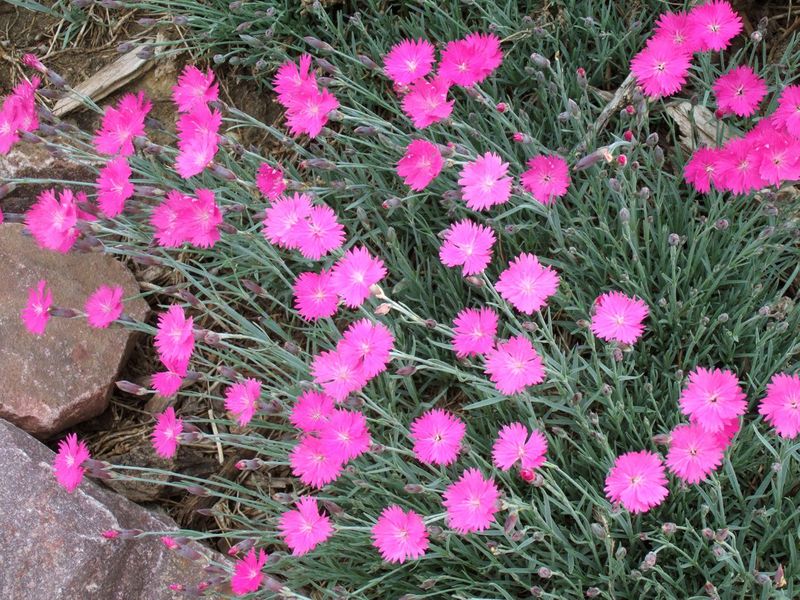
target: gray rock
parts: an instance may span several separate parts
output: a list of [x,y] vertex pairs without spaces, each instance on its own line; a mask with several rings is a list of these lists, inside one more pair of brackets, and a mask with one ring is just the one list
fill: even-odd
[[[4,485],[0,487],[0,530],[3,542],[0,546],[0,597],[9,600],[163,600],[183,597],[169,590],[169,584],[178,583],[190,588],[208,579],[203,567],[212,562],[224,567],[227,558],[196,543],[187,544],[188,551],[200,552],[202,559],[189,561],[174,550],[168,550],[157,537],[106,540],[100,534],[108,529],[140,529],[144,531],[171,531],[176,525],[168,518],[155,515],[85,478],[72,495],[58,485],[52,473],[53,452],[33,438],[0,418],[0,470],[4,475]],[[214,587],[220,594],[227,590]]]
[[[27,302],[27,290],[41,279],[46,280],[52,291],[55,306],[82,310],[87,297],[101,285],[122,285],[126,298],[138,294],[139,287],[130,271],[113,257],[100,254],[62,254],[41,249],[31,237],[23,235],[23,225],[6,223],[0,227],[0,328],[0,416],[38,437],[47,437],[70,426],[98,415],[107,408],[113,383],[135,340],[130,330],[115,326],[102,330],[91,328],[83,318],[52,318],[43,337],[32,336],[24,327],[19,314]],[[144,319],[148,311],[147,302],[140,298],[125,303],[125,313],[137,319]]]

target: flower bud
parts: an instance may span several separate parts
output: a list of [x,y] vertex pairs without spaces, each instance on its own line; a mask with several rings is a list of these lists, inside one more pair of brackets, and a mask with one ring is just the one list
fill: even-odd
[[537,53],[533,53],[530,57],[532,62],[538,67],[542,69],[546,69],[550,68],[550,61],[545,57]]
[[585,89],[588,87],[588,83],[585,68],[579,67],[576,72],[578,85],[581,89]]
[[366,67],[371,70],[378,71],[382,69],[370,58],[364,55],[358,55],[358,60]]
[[395,374],[401,376],[408,376],[413,375],[416,371],[416,367],[411,365],[409,366],[401,367],[395,371]]
[[334,49],[331,45],[312,36],[307,36],[303,38],[306,43],[316,50],[321,52],[330,53],[334,51]]
[[143,396],[151,393],[149,390],[139,385],[129,381],[124,380],[120,380],[115,383],[118,389],[129,394],[137,396]]

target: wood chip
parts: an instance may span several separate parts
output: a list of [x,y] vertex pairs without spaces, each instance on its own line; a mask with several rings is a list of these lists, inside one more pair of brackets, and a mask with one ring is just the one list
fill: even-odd
[[56,116],[61,117],[84,105],[81,96],[89,97],[96,103],[116,91],[153,68],[155,61],[138,58],[137,53],[143,48],[140,46],[121,56],[115,61],[105,66],[99,71],[75,87],[77,94],[71,93],[58,101],[52,111]]
[[693,106],[689,101],[679,101],[668,104],[665,109],[667,113],[676,123],[680,131],[679,142],[684,150],[691,152],[701,146],[717,147],[718,133],[721,133],[720,143],[724,143],[732,134],[730,127],[722,123],[708,108],[699,105]]

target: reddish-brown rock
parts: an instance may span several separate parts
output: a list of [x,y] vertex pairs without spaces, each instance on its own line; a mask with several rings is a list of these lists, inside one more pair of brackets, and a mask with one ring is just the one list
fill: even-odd
[[[19,316],[27,301],[27,290],[41,279],[46,280],[52,291],[55,306],[82,310],[87,297],[102,284],[123,286],[125,299],[139,293],[139,287],[130,271],[112,257],[100,254],[61,254],[40,249],[32,238],[23,234],[23,225],[6,223],[0,226],[0,318],[0,416],[36,436],[45,437],[99,414],[107,407],[113,382],[134,341],[130,330],[115,326],[102,330],[90,328],[84,318],[50,320],[45,334],[40,337],[29,334]],[[125,313],[137,319],[144,319],[149,309],[144,299],[125,301]]]
[[211,563],[225,567],[227,559],[197,543],[187,543],[188,552],[196,552],[203,556],[191,561],[176,551],[167,549],[157,537],[109,540],[102,537],[101,532],[112,529],[133,529],[168,532],[176,528],[169,518],[156,515],[87,479],[71,495],[58,485],[52,473],[53,452],[23,431],[0,419],[0,470],[5,478],[0,490],[0,531],[3,539],[0,545],[0,598],[18,600],[161,600],[185,597],[169,591],[169,584],[178,583],[190,588],[210,579],[203,567]]

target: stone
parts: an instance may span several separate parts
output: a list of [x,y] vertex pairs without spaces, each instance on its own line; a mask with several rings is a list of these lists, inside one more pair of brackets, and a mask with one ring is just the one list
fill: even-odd
[[[108,405],[112,386],[135,341],[131,331],[115,325],[103,330],[90,328],[84,318],[51,318],[44,336],[37,337],[26,330],[19,314],[27,302],[27,290],[41,279],[46,280],[53,293],[54,306],[82,310],[87,297],[102,284],[123,286],[125,299],[137,295],[139,287],[131,272],[113,257],[95,253],[70,253],[65,255],[39,248],[32,238],[24,234],[22,224],[5,223],[0,227],[0,327],[0,416],[38,437],[46,437],[103,412]],[[141,298],[125,301],[124,313],[138,320],[145,320],[149,305]]]
[[[52,472],[54,452],[27,434],[0,418],[0,466],[6,482],[0,489],[0,529],[3,533],[3,543],[0,547],[0,597],[17,600],[165,600],[186,597],[169,591],[169,584],[178,583],[190,589],[211,578],[203,569],[210,563],[226,569],[231,566],[227,558],[195,542],[187,542],[183,552],[194,554],[194,559],[190,560],[177,551],[167,549],[156,536],[133,539],[105,539],[101,534],[106,530],[138,529],[144,531],[168,533],[176,529],[175,523],[167,517],[154,514],[85,478],[72,495],[57,484]],[[212,589],[223,593],[227,590],[227,576]]]

